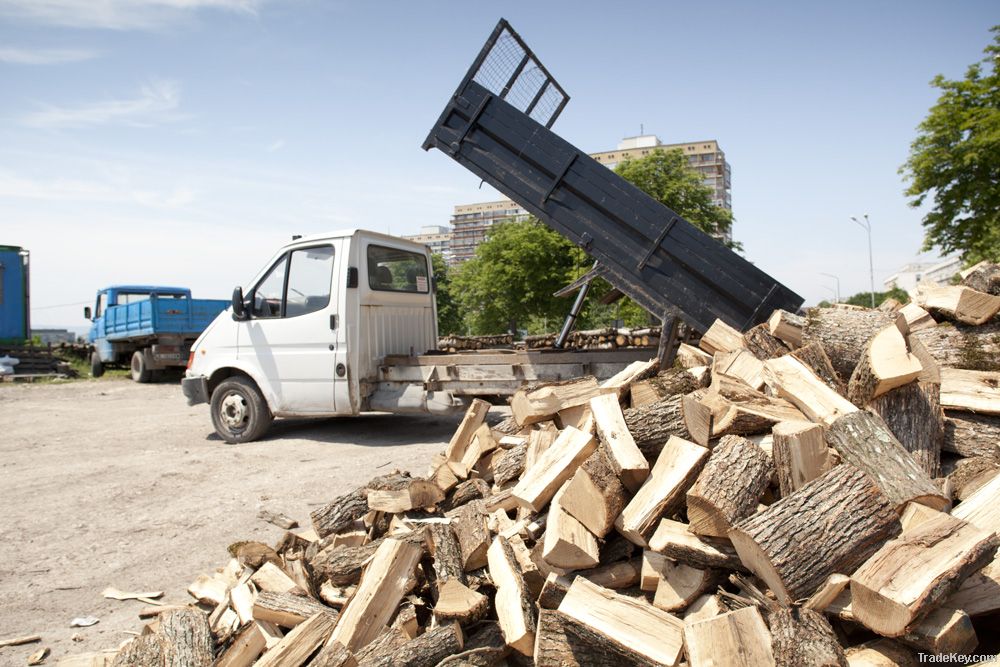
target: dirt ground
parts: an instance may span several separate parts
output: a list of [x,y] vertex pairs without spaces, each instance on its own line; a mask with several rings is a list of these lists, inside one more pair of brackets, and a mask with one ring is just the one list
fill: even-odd
[[[115,647],[142,626],[137,614],[149,607],[141,602],[105,600],[100,593],[109,585],[124,590],[163,590],[166,604],[184,604],[191,601],[185,590],[198,574],[226,564],[228,544],[249,538],[273,544],[283,531],[256,517],[261,508],[284,513],[309,526],[309,511],[373,477],[396,468],[423,475],[433,453],[443,448],[457,424],[457,418],[380,415],[313,421],[278,421],[265,441],[227,446],[212,431],[207,406],[187,407],[177,382],[139,385],[124,379],[106,379],[59,384],[0,384],[0,505],[5,516],[0,524],[0,639],[29,634],[42,634],[43,644],[0,649],[0,665],[25,665],[27,656],[44,644],[53,650],[48,665],[65,655]],[[101,621],[90,628],[70,628],[72,618],[94,615]]]

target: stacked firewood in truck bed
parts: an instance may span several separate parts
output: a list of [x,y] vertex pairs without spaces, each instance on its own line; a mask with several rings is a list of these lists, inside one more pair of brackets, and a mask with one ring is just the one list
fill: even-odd
[[438,339],[438,350],[446,352],[457,352],[475,350],[504,349],[510,349],[513,344],[513,334],[473,336],[464,336],[451,334]]
[[637,363],[602,384],[590,378],[524,388],[512,398],[510,418],[491,425],[486,402],[474,401],[451,440],[422,477],[393,472],[343,494],[312,513],[312,529],[287,535],[273,548],[257,543],[233,544],[230,564],[193,582],[189,592],[205,607],[169,611],[121,649],[113,664],[494,666],[499,665],[914,665],[931,661],[928,655],[996,653],[1000,630],[1000,562],[997,558],[1000,503],[1000,296],[958,287],[926,289],[915,302],[899,309],[817,308],[800,317],[783,311],[743,334],[717,321],[696,346],[681,345],[675,367],[658,373],[655,362]]
[[[654,347],[658,345],[661,331],[660,327],[636,329],[622,329],[610,328],[570,332],[563,349],[592,350],[603,350],[636,347]],[[556,333],[526,336],[524,341],[527,349],[544,349],[554,347],[558,337]]]

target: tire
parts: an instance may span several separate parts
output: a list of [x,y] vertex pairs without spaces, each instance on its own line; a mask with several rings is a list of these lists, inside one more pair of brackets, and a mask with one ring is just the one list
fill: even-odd
[[225,380],[214,389],[211,398],[211,417],[216,432],[226,443],[233,444],[255,441],[264,435],[273,421],[273,417],[265,400],[255,383],[251,379],[236,376]]
[[147,367],[144,355],[142,350],[138,350],[133,353],[131,361],[131,376],[134,381],[140,383],[147,383],[151,381],[152,377],[152,371]]
[[94,378],[100,378],[104,373],[104,366],[97,352],[95,351],[91,353],[90,360],[90,364],[91,376]]

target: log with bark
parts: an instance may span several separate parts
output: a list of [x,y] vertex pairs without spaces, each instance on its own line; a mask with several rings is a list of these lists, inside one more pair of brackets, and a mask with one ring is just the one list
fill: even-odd
[[868,341],[851,376],[848,389],[848,399],[859,407],[864,407],[874,398],[917,379],[923,369],[920,361],[910,352],[906,339],[901,331],[894,325],[889,325],[878,332]]
[[615,520],[624,508],[629,498],[624,486],[610,461],[606,448],[602,445],[580,466],[566,486],[561,499],[561,507],[578,520],[595,536],[602,538],[613,528]]
[[980,456],[989,456],[1000,459],[1000,416],[986,415],[979,415],[963,411],[947,410],[944,413],[944,430],[942,447],[944,451],[953,452],[965,457]]
[[945,436],[944,413],[940,405],[940,386],[935,384],[911,383],[886,393],[870,402],[867,408],[882,419],[895,437],[912,456],[917,463],[931,479],[940,475],[940,454]]
[[806,318],[788,312],[783,310],[775,310],[767,322],[770,333],[777,338],[784,342],[792,348],[796,348],[802,346],[802,331],[806,323]]
[[961,272],[962,276],[961,284],[977,291],[995,296],[1000,296],[1000,264],[983,261]]
[[748,351],[759,359],[763,360],[780,357],[790,352],[790,348],[778,338],[771,333],[768,323],[762,323],[746,331],[743,336],[744,346]]
[[814,342],[796,349],[790,354],[815,374],[821,381],[838,394],[847,397],[847,385],[835,369],[829,357],[820,343]]
[[978,326],[946,323],[935,327],[912,332],[910,337],[920,343],[940,366],[976,370],[1000,370],[1000,321]]
[[656,459],[665,442],[672,436],[689,439],[690,435],[685,424],[682,404],[684,396],[676,395],[662,399],[656,403],[636,408],[631,408],[624,411],[624,418],[629,431],[644,457],[649,461]]
[[840,377],[847,378],[851,376],[868,340],[878,332],[897,320],[896,314],[867,309],[851,310],[836,308],[813,308],[808,311],[802,334],[803,346],[817,341],[821,344]]
[[171,611],[160,615],[158,625],[154,631],[132,639],[121,649],[111,665],[115,667],[131,667],[135,665],[181,665],[193,667],[208,667],[214,663],[214,644],[207,616],[201,611],[193,609]]
[[725,537],[732,526],[755,512],[761,497],[774,473],[774,465],[770,457],[754,444],[742,437],[728,435],[723,437],[713,450],[693,486],[687,491],[686,500],[690,531],[700,535],[714,537]]
[[1000,310],[1000,296],[996,296],[964,286],[932,286],[920,285],[914,302],[936,317],[974,325],[984,324],[994,317]]
[[796,421],[787,421],[776,424],[772,430],[773,439],[772,454],[780,495],[784,497],[803,487],[807,483],[823,474],[829,467],[828,449],[824,439],[822,426],[808,422]]
[[979,371],[949,368],[941,368],[941,377],[940,401],[943,408],[950,410],[961,410],[981,414],[1000,415],[1000,371]]

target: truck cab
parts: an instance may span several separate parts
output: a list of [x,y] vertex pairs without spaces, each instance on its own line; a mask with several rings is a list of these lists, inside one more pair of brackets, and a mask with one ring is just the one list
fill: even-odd
[[356,415],[368,409],[380,360],[393,355],[412,356],[437,347],[437,321],[430,253],[426,246],[383,234],[358,229],[300,238],[280,249],[247,285],[235,288],[231,306],[211,324],[193,345],[182,386],[190,404],[209,402],[214,428],[228,443],[255,440],[266,431],[274,417]]

